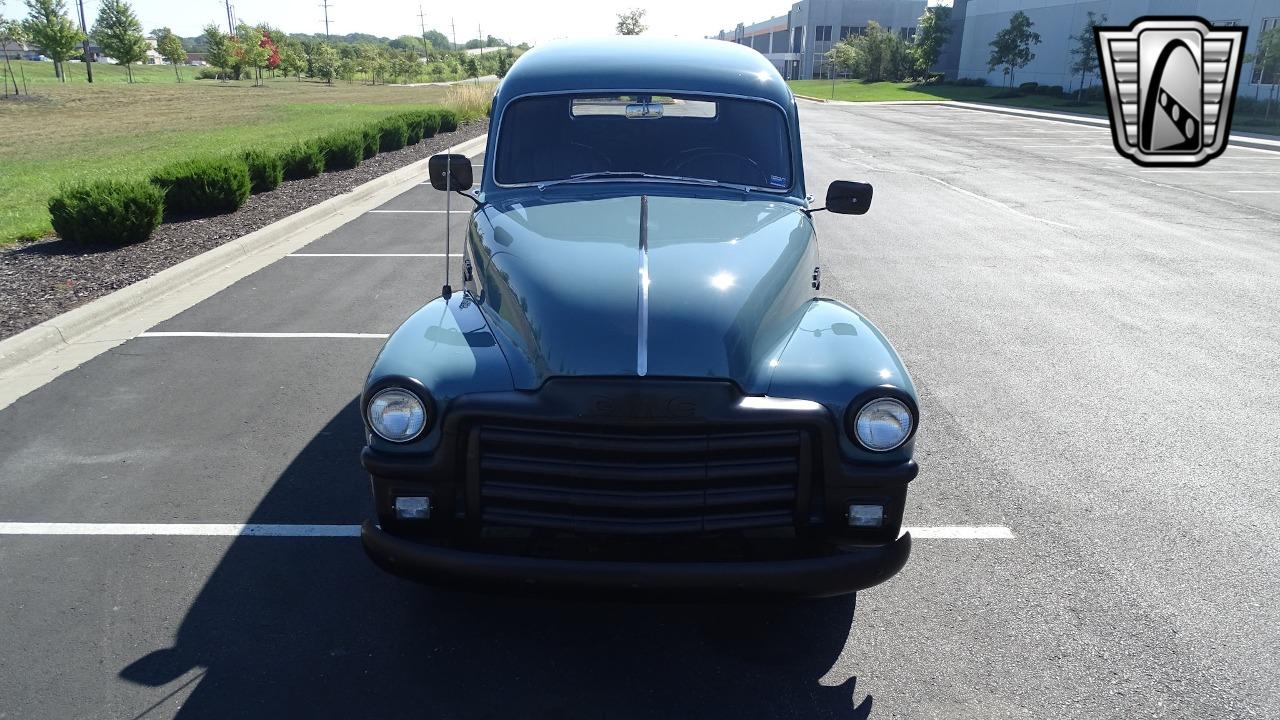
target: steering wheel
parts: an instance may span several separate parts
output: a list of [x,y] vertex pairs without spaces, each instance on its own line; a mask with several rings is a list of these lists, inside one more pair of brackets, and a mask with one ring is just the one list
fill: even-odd
[[764,174],[757,162],[748,157],[739,154],[711,148],[694,148],[682,152],[668,162],[672,175],[688,175],[687,168],[696,163],[708,163],[717,168],[727,168],[733,171],[728,173],[702,173],[692,176],[723,180],[727,182],[741,182],[762,187],[766,185]]

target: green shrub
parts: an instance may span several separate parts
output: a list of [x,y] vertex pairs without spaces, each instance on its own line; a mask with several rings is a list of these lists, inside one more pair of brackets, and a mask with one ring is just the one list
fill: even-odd
[[406,145],[408,139],[409,131],[403,119],[398,116],[393,116],[383,120],[379,128],[380,132],[379,147],[380,152],[386,152],[401,149]]
[[439,117],[440,121],[439,132],[453,132],[457,130],[459,120],[457,112],[453,110],[446,109],[439,111]]
[[329,171],[356,168],[364,159],[365,139],[363,132],[353,131],[335,133],[325,137],[320,143],[324,156],[324,168]]
[[165,191],[165,210],[170,215],[188,215],[205,216],[232,212],[241,207],[250,194],[251,184],[248,166],[240,158],[212,158],[179,162],[161,169],[152,176],[151,182]]
[[373,157],[378,153],[380,141],[381,129],[379,124],[374,123],[367,126],[362,130],[362,134],[364,141],[364,149],[363,156],[365,160]]
[[429,138],[435,136],[440,130],[441,119],[439,111],[435,110],[429,110],[423,112],[423,138]]
[[421,111],[403,113],[400,117],[407,129],[407,145],[415,145],[423,139],[423,125],[425,113]]
[[64,188],[47,202],[53,228],[62,239],[74,242],[93,242],[119,245],[145,241],[162,220],[165,200],[164,191],[149,182],[102,180]]
[[1023,92],[1028,93],[1035,93],[1040,85],[1036,82],[1025,82],[1019,84],[1018,88]]
[[260,150],[248,150],[243,155],[243,160],[248,168],[251,181],[251,192],[255,194],[272,190],[279,186],[283,180],[284,173],[282,160],[278,154]]
[[294,180],[319,176],[325,170],[325,155],[317,143],[311,142],[297,144],[281,153],[285,179]]

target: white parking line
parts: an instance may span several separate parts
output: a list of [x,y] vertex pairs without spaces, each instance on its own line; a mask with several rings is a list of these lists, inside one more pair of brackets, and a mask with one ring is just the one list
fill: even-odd
[[1229,193],[1238,194],[1280,194],[1280,190],[1233,190]]
[[378,333],[308,333],[304,332],[296,333],[266,332],[205,332],[183,331],[148,331],[140,333],[137,337],[142,338],[183,337],[197,337],[262,338],[274,339],[287,338],[329,338],[384,339],[388,338],[390,334]]
[[[443,253],[292,253],[286,257],[375,257],[420,257],[439,258],[447,256]],[[463,255],[458,253],[448,254],[448,257],[463,257]]]
[[[269,537],[357,537],[360,533],[360,525],[289,524],[185,523],[80,523],[58,522],[0,522],[0,535],[80,536],[85,535],[110,536],[246,536]],[[904,527],[902,531],[911,533],[915,538],[965,540],[998,539],[1010,540],[1016,538],[1011,530],[1003,526],[940,526],[936,527]]]
[[471,210],[394,210],[380,210],[370,210],[369,213],[374,214],[442,214],[448,213],[457,214],[469,214]]
[[0,535],[71,535],[170,536],[253,536],[276,537],[357,537],[361,528],[357,525],[252,524],[183,524],[177,523],[155,524],[123,523],[65,523],[43,522],[0,522]]
[[1027,149],[1067,148],[1071,148],[1075,149],[1095,147],[1100,148],[1110,146],[1098,144],[1100,145],[1074,143],[1076,144],[1041,144],[1023,145],[1022,148]]
[[934,527],[903,527],[904,531],[910,532],[915,538],[924,539],[1015,539],[1010,528],[1003,526],[936,526]]

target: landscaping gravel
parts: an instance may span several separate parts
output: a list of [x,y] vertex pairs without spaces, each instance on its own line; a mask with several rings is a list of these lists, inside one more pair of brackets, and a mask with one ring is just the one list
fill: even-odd
[[285,182],[276,190],[252,196],[239,211],[226,215],[161,224],[148,241],[121,247],[89,246],[52,237],[0,250],[0,338],[6,338],[82,304],[146,278],[173,265],[337,195],[348,192],[367,181],[488,132],[488,119],[462,125],[453,133],[442,134],[397,151],[378,154],[354,169],[326,173],[314,178]]

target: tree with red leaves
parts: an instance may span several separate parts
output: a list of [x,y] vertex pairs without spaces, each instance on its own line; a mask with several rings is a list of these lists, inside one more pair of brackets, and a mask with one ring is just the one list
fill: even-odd
[[266,65],[270,70],[274,71],[280,66],[281,62],[280,54],[278,46],[272,40],[268,32],[263,29],[261,40],[259,46],[267,50],[268,54]]

